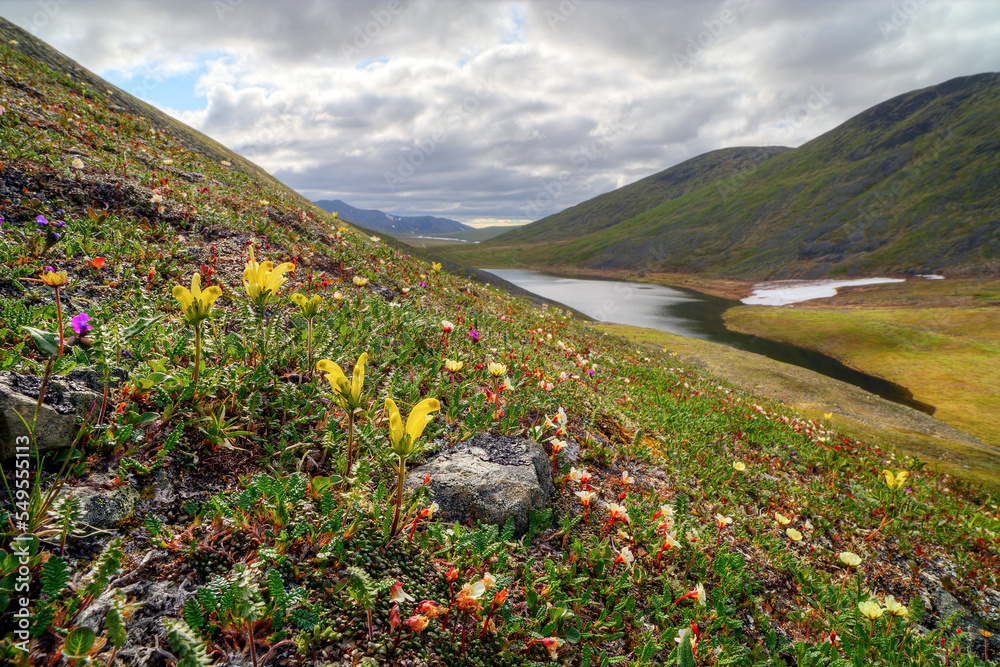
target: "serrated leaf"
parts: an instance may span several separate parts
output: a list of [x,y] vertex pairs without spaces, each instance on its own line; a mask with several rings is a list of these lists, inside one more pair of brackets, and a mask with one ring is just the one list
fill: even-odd
[[69,571],[66,562],[61,558],[57,556],[53,556],[46,561],[41,567],[40,577],[43,591],[51,597],[57,597],[66,587],[69,580]]
[[116,649],[120,649],[124,645],[127,638],[123,613],[117,600],[115,604],[111,605],[105,618],[104,626],[108,639]]
[[688,631],[683,633],[678,651],[678,663],[679,667],[694,667],[696,665],[691,645],[691,639],[692,633]]
[[192,597],[187,600],[183,607],[182,615],[186,623],[194,630],[199,630],[203,627],[205,620],[205,616],[203,612],[202,606],[196,598]]
[[176,667],[209,667],[212,662],[207,653],[205,644],[200,640],[192,629],[182,620],[164,620],[163,624],[172,648],[178,659]]

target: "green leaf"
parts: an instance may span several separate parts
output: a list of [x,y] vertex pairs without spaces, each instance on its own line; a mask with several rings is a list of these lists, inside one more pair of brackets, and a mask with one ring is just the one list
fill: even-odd
[[207,653],[205,643],[200,640],[192,629],[182,620],[165,620],[163,624],[172,648],[178,658],[177,667],[208,667],[213,663]]
[[120,600],[116,600],[114,604],[111,605],[105,618],[104,626],[109,640],[116,649],[120,649],[125,643],[127,636],[124,619],[124,615],[121,608]]
[[159,315],[152,317],[139,319],[125,329],[124,334],[124,339],[127,340],[143,333],[163,319],[164,315]]
[[58,353],[59,348],[58,339],[59,341],[58,333],[54,332],[48,332],[27,326],[21,327],[29,334],[38,349],[42,352],[53,356]]
[[86,656],[95,643],[95,633],[88,627],[82,626],[76,628],[69,633],[66,638],[62,649],[62,653],[69,658],[81,658]]
[[69,571],[66,562],[61,558],[57,556],[53,556],[46,561],[41,567],[41,572],[40,577],[42,585],[42,589],[49,597],[56,597],[64,590],[69,580]]
[[678,663],[679,667],[696,667],[696,665],[691,645],[691,639],[692,633],[690,631],[682,633],[683,634],[678,651]]
[[180,613],[184,618],[184,622],[188,624],[194,630],[201,630],[201,626],[205,625],[205,615],[201,608],[201,606],[195,598],[188,598],[184,605],[184,610]]

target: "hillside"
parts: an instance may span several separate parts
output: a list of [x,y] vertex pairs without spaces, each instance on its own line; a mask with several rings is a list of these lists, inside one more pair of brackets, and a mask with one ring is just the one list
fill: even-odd
[[[673,199],[626,218],[607,213],[610,226],[568,239],[554,224],[554,216],[477,247],[451,249],[452,258],[480,266],[582,267],[670,272],[700,272],[708,275],[755,280],[768,278],[943,271],[951,275],[1000,272],[1000,204],[994,195],[1000,184],[1000,74],[992,73],[964,77],[896,97],[869,109],[822,136],[732,176],[720,178]],[[564,213],[573,220],[598,221],[611,192],[577,206]],[[531,239],[528,248],[514,241]]]
[[361,209],[352,206],[340,200],[319,200],[314,203],[327,212],[335,212],[346,221],[371,230],[391,235],[442,234],[474,230],[474,228],[454,220],[430,216],[397,216],[377,210]]
[[572,239],[612,227],[668,201],[680,197],[700,188],[711,185],[751,168],[789,149],[785,147],[742,147],[716,150],[693,158],[668,169],[507,233],[493,241],[499,245],[525,244]]
[[[940,472],[936,465],[837,428],[844,416],[807,416],[741,388],[660,348],[596,332],[559,309],[542,307],[431,264],[340,223],[192,130],[176,127],[0,19],[0,442],[5,486],[0,495],[0,663],[15,665],[361,665],[426,666],[593,665],[986,665],[1000,650],[1000,520],[992,490]],[[473,494],[491,513],[445,505],[445,481],[427,467],[459,451],[472,436],[504,445],[498,465],[463,482],[489,481],[499,468],[518,468],[523,478]],[[515,454],[522,449],[536,454],[526,465]]]

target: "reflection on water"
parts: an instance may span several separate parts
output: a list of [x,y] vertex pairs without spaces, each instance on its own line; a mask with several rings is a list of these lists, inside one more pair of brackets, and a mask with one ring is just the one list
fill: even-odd
[[620,281],[566,278],[532,271],[500,269],[483,269],[519,287],[549,300],[563,304],[596,320],[651,328],[718,343],[766,356],[777,361],[796,365],[854,385],[879,396],[930,414],[934,412],[934,407],[915,400],[905,387],[857,371],[828,356],[798,347],[732,331],[725,327],[722,314],[729,308],[740,305],[739,301],[712,296],[685,289]]

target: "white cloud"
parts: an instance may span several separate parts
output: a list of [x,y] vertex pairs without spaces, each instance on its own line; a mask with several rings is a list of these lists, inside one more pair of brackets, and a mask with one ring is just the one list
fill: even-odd
[[[799,145],[889,97],[959,76],[998,69],[1000,18],[992,2],[931,0],[896,2],[804,2],[753,0],[714,2],[483,2],[392,0],[372,3],[308,1],[281,3],[259,0],[52,3],[57,9],[40,22],[38,1],[7,0],[1,12],[93,70],[147,81],[142,94],[188,123],[249,157],[310,198],[341,198],[354,205],[403,213],[428,213],[463,219],[508,219],[549,214],[709,150],[735,145]],[[182,102],[174,84],[182,74],[195,81]]]

